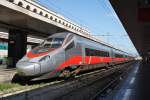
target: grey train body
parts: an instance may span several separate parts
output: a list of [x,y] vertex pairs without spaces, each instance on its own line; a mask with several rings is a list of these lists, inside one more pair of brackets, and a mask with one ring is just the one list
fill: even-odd
[[80,36],[76,34],[68,32],[64,32],[60,33],[55,33],[55,34],[48,37],[45,41],[35,48],[27,53],[21,60],[19,60],[17,64],[16,64],[19,76],[33,77],[36,77],[33,79],[45,79],[54,77],[58,77],[61,73],[64,68],[69,67],[67,66],[63,68],[63,69],[56,72],[57,67],[64,63],[65,61],[74,56],[78,55],[82,57],[82,60],[78,63],[80,64],[73,64],[68,66],[71,67],[75,67],[86,64],[85,63],[85,56],[87,55],[85,51],[86,51],[86,48],[90,48],[107,52],[109,57],[115,57],[115,53],[117,53],[121,55],[123,55],[123,57],[129,57],[129,54],[126,53],[120,50],[116,49],[104,44],[100,43],[97,42],[88,38]]

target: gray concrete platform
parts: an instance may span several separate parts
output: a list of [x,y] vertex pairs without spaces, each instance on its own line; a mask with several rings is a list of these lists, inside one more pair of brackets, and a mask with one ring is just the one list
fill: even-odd
[[150,100],[150,63],[143,62],[139,62],[133,65],[133,69],[129,72],[127,77],[120,82],[119,85],[114,88],[110,94],[105,97],[100,97],[96,100]]
[[16,72],[16,69],[5,69],[7,68],[3,65],[0,65],[0,83],[9,82],[10,82]]

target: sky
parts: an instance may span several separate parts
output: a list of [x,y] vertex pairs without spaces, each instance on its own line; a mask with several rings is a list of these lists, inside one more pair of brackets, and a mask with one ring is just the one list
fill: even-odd
[[116,14],[108,0],[35,0],[38,2],[49,9],[55,11],[55,12],[60,14],[67,18],[71,19],[72,20],[78,24],[82,26],[87,28],[91,33],[91,35],[98,37],[102,40],[112,45],[129,53],[134,55],[138,55],[137,51],[136,50],[126,32],[122,24]]

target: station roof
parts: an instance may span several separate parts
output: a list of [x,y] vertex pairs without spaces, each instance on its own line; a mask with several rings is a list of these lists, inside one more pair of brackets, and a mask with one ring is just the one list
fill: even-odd
[[147,54],[147,53],[150,49],[150,38],[149,40],[150,34],[149,35],[150,29],[150,2],[145,3],[145,0],[110,0],[111,3],[113,7],[121,21],[127,32],[136,48],[141,56],[143,56]]

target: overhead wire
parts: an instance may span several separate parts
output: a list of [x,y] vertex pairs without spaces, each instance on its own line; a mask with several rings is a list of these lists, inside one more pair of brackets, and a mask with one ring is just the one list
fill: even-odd
[[[130,40],[129,35],[128,37],[127,33],[122,24],[120,21],[120,20],[113,9],[109,1],[107,0],[98,0],[96,1],[100,2],[102,6],[105,11],[106,15],[112,16],[113,17],[109,17],[112,19],[113,23],[119,23],[122,27],[124,30],[126,34],[125,33],[126,39],[127,41],[127,39]],[[118,34],[119,38],[118,39],[111,39],[116,41],[115,42],[119,47],[123,47],[121,46],[126,44],[121,44],[121,45],[117,43],[120,43],[120,40],[119,39],[125,38],[123,36],[119,35]],[[116,37],[112,35],[114,37],[112,38]],[[110,36],[106,37],[109,38],[109,37]]]

